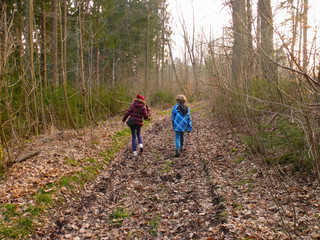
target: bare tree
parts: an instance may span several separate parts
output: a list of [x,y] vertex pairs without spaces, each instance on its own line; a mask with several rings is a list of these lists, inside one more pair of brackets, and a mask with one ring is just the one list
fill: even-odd
[[233,0],[232,2],[231,0],[232,11],[233,33],[233,37],[232,58],[232,77],[236,84],[242,83],[243,81],[243,67],[244,69],[243,62],[243,55],[245,47],[244,36],[244,29],[243,24],[245,21],[245,0]]
[[28,56],[29,60],[30,75],[31,85],[30,83],[31,89],[30,88],[32,99],[32,104],[33,120],[35,121],[33,126],[34,126],[35,133],[38,134],[39,131],[38,126],[38,111],[36,95],[36,89],[37,89],[35,76],[34,65],[34,47],[33,30],[34,32],[33,25],[33,16],[34,18],[33,9],[33,0],[28,0],[30,1],[26,1],[26,8],[27,12],[26,16],[27,32],[27,37],[26,39],[28,48],[27,49]]
[[75,129],[77,128],[77,127],[73,119],[69,104],[67,90],[67,63],[66,65],[67,59],[67,53],[66,55],[67,47],[67,2],[68,1],[64,0],[64,5],[63,12],[64,20],[62,25],[62,20],[61,5],[60,0],[58,0],[59,2],[60,30],[61,51],[61,62],[62,76],[64,95],[64,99],[68,120],[71,126]]
[[262,72],[264,78],[266,79],[277,80],[276,71],[276,66],[272,60],[274,56],[273,39],[273,21],[271,5],[271,0],[258,0],[258,10],[259,18],[260,22],[258,22],[260,33],[261,38],[259,44],[258,42],[260,52]]
[[307,71],[308,59],[308,37],[307,39],[308,31],[308,0],[304,0],[303,10],[304,8],[303,15],[303,71],[305,72]]
[[58,86],[58,36],[57,38],[58,30],[58,25],[57,20],[58,22],[57,0],[52,0],[52,52],[53,76],[53,85],[56,89]]
[[[194,91],[196,96],[199,97],[200,94],[199,89],[199,83],[198,68],[198,64],[197,59],[195,55],[195,26],[194,11],[193,12],[193,24],[192,37],[190,41],[186,24],[184,20],[180,21],[180,24],[183,30],[183,36],[186,49],[186,55],[188,54],[192,67],[194,78]],[[193,10],[194,10],[193,6],[193,0],[192,2],[192,6]],[[187,62],[185,65],[186,65],[187,68]],[[185,56],[185,60],[187,59]]]
[[170,43],[168,44],[170,57],[171,61],[174,74],[176,80],[178,84],[180,90],[182,90],[185,95],[186,93],[186,92],[179,79],[177,73],[173,57],[172,52],[171,44]]
[[80,63],[79,70],[80,84],[82,93],[83,105],[85,116],[88,117],[88,112],[87,103],[86,99],[87,91],[85,84],[84,67],[84,44],[83,37],[84,39],[83,26],[82,12],[83,10],[83,1],[85,0],[79,0],[78,2],[79,22],[79,61]]
[[253,42],[252,31],[252,23],[253,19],[252,12],[251,0],[247,0],[246,3],[246,37],[247,41],[246,46],[246,61],[247,69],[246,76],[250,79],[252,78],[253,74],[253,68],[254,60],[253,62],[254,54]]
[[145,57],[145,89],[145,93],[148,89],[149,73],[149,54],[150,48],[149,44],[150,44],[149,40],[150,32],[150,10],[151,12],[150,5],[150,0],[149,0],[147,4],[147,23],[146,36],[146,40]]
[[42,8],[42,18],[41,41],[41,49],[42,67],[42,82],[45,89],[47,86],[47,55],[46,50],[47,52],[46,43],[47,39],[46,24],[46,13],[45,2],[44,0],[41,6]]

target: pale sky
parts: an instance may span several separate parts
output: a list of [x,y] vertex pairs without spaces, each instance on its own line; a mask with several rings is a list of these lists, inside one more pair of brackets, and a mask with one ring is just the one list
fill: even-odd
[[[174,57],[181,57],[183,50],[183,40],[182,36],[183,33],[180,21],[186,23],[188,34],[192,35],[193,17],[193,10],[194,8],[195,28],[196,35],[203,29],[203,31],[209,39],[210,31],[213,38],[217,38],[221,37],[223,27],[227,26],[231,27],[231,14],[229,6],[224,7],[223,2],[226,2],[223,0],[168,0],[169,5],[169,9],[172,15],[172,21],[171,25],[173,30],[172,39],[177,43],[171,47],[175,48],[174,53]],[[320,27],[320,0],[309,0],[309,14],[308,23],[311,27],[308,34],[309,40],[312,40],[314,34],[312,34],[316,27]],[[276,5],[280,0],[271,0],[273,13],[274,15],[275,27],[277,27],[277,22],[286,15],[282,12],[276,11]],[[320,29],[319,31],[317,44],[320,48]],[[253,9],[253,11],[256,11],[256,1],[254,0]]]
[[175,47],[173,44],[175,57],[179,56],[179,52],[183,52],[182,48],[183,46],[183,40],[182,36],[183,32],[181,25],[184,21],[187,28],[188,34],[192,35],[193,19],[193,10],[194,8],[195,28],[195,32],[197,33],[203,30],[208,38],[211,32],[214,38],[221,36],[223,26],[230,26],[231,15],[227,12],[230,10],[226,7],[223,9],[222,0],[194,0],[192,4],[192,0],[168,0],[169,5],[169,9],[172,15],[172,21],[171,25],[173,30],[172,38],[176,43]]

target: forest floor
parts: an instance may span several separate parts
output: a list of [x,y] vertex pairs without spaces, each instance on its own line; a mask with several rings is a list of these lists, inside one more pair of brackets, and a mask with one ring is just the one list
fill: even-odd
[[[179,158],[174,158],[174,133],[171,126],[170,110],[161,112],[153,117],[151,123],[141,129],[145,151],[136,158],[132,157],[131,144],[127,133],[125,144],[118,149],[117,154],[110,154],[106,149],[115,145],[115,132],[124,133],[119,119],[79,134],[74,132],[59,133],[53,138],[38,139],[29,145],[29,149],[42,148],[41,152],[37,157],[15,165],[0,184],[0,204],[16,203],[22,214],[26,208],[36,200],[30,197],[31,193],[38,194],[41,185],[42,196],[57,188],[54,196],[63,196],[62,204],[55,204],[38,218],[33,234],[27,239],[208,239],[320,239],[319,220],[320,187],[317,180],[311,177],[290,178],[289,176],[280,179],[278,175],[274,174],[270,166],[258,164],[258,160],[253,159],[247,154],[246,149],[220,119],[213,116],[209,107],[203,104],[191,105],[193,126],[192,134],[185,136],[185,150]],[[93,162],[102,157],[105,159],[108,154],[113,157],[107,167],[102,168],[99,174],[92,173],[93,180],[81,186],[73,186],[72,191],[66,190],[72,183],[58,188],[54,183],[68,175],[72,176],[84,168],[83,164]],[[9,211],[2,210],[2,219]],[[57,203],[62,199],[56,197]]]

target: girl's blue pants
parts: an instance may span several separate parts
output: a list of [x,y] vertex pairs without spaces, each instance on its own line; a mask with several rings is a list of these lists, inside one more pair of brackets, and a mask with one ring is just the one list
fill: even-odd
[[138,143],[141,144],[142,144],[141,131],[141,126],[133,126],[135,127],[130,127],[132,135],[132,145],[133,151],[137,151],[136,136],[138,139]]

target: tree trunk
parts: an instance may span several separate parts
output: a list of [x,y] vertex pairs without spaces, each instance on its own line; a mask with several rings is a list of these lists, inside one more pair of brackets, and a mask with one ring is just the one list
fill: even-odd
[[[43,130],[46,128],[46,118],[44,105],[43,98],[43,92],[44,84],[42,79],[43,77],[42,73],[43,74],[41,62],[42,53],[40,50],[40,54],[37,54],[37,60],[39,64],[37,64],[38,68],[38,76],[39,80],[38,80],[40,84],[39,85],[39,106],[40,114],[39,119],[41,123],[41,126]],[[37,49],[41,49],[41,45],[43,44],[43,35],[41,31],[40,32],[40,41],[37,33],[36,36],[37,36],[35,44],[37,45],[36,48]]]
[[258,12],[260,16],[261,26],[260,31],[261,29],[261,43],[259,47],[260,47],[261,51],[261,64],[263,73],[263,77],[266,79],[277,81],[276,71],[276,67],[272,60],[269,58],[273,59],[274,55],[273,42],[273,22],[271,4],[270,0],[259,0],[258,5]]
[[161,50],[161,76],[160,88],[164,87],[163,86],[164,80],[164,75],[165,57],[165,30],[166,32],[165,25],[166,18],[165,11],[165,0],[162,0],[162,28],[161,35],[162,33],[161,40],[162,47]]
[[293,4],[293,0],[291,0],[290,3],[291,12],[292,28],[292,34],[291,47],[291,51],[290,66],[292,69],[293,65],[294,50],[295,46],[297,37],[297,18],[298,10],[294,11],[295,9]]
[[81,0],[77,3],[79,4],[78,8],[79,12],[79,21],[80,35],[79,37],[80,41],[79,45],[79,49],[80,57],[79,55],[80,67],[79,72],[81,88],[83,100],[83,105],[86,118],[88,117],[88,112],[87,103],[86,99],[87,91],[85,84],[84,73],[84,60],[83,45],[84,47],[83,38],[83,29],[82,14],[83,4],[83,0]]
[[57,88],[58,86],[58,44],[57,31],[58,33],[57,24],[58,15],[57,10],[57,0],[52,0],[52,19],[53,23],[52,28],[52,52],[53,76],[53,84],[54,88]]
[[[192,67],[194,78],[194,86],[195,90],[194,90],[196,97],[199,97],[199,88],[198,69],[198,64],[195,55],[194,50],[195,52],[195,28],[194,11],[193,12],[193,24],[192,41],[190,44],[188,34],[185,23],[181,24],[183,29],[183,33],[184,41],[187,53],[185,54],[188,54],[192,65]],[[185,66],[188,67],[187,62],[185,62]],[[195,9],[192,7],[193,10]],[[193,0],[192,3],[193,5]],[[186,61],[186,56],[185,59]]]
[[145,59],[145,86],[144,90],[145,94],[148,90],[149,72],[149,38],[150,32],[149,34],[150,28],[150,0],[148,1],[147,14],[147,21],[146,38],[146,42]]
[[27,40],[28,45],[29,63],[30,73],[31,87],[32,105],[33,118],[34,122],[33,124],[34,128],[36,134],[38,134],[38,111],[37,107],[36,90],[37,89],[35,80],[34,65],[34,53],[33,32],[33,0],[28,0],[27,2],[26,0],[27,18],[27,23],[26,21],[28,31],[26,40]]
[[47,67],[46,69],[47,61],[47,57],[46,50],[47,52],[46,45],[46,15],[45,4],[45,0],[42,4],[42,20],[41,39],[41,50],[42,70],[42,83],[44,88],[48,87],[47,86]]
[[173,68],[174,75],[178,84],[180,90],[182,90],[184,94],[186,94],[185,90],[182,85],[180,81],[179,80],[176,70],[174,62],[172,52],[171,45],[172,44],[168,43],[169,48],[169,52],[172,64],[172,68]]
[[252,13],[251,0],[247,0],[246,6],[247,8],[247,31],[248,31],[246,35],[247,35],[247,46],[246,63],[248,67],[247,70],[247,74],[246,74],[249,79],[251,79],[253,75],[253,67],[254,63],[253,59],[254,55],[253,43],[252,30]]
[[160,71],[159,73],[160,67],[160,58],[161,54],[159,50],[160,50],[160,43],[159,34],[157,37],[157,49],[155,59],[156,75],[156,90],[159,90],[160,88]]
[[[2,102],[3,101],[2,96],[2,90],[4,85],[5,79],[5,72],[6,66],[5,62],[6,60],[5,56],[6,48],[6,36],[5,36],[7,31],[6,22],[6,3],[4,3],[2,7],[2,12],[0,12],[0,22],[2,26],[3,24],[3,29],[0,28],[0,88],[1,92],[0,97],[0,102]],[[6,171],[7,167],[7,163],[5,161],[3,151],[2,143],[1,139],[4,137],[3,132],[2,118],[2,114],[0,114],[0,136],[1,134],[0,141],[0,172],[5,171]]]
[[59,1],[60,31],[61,51],[61,62],[62,76],[64,95],[64,100],[68,118],[68,120],[72,128],[77,129],[77,127],[73,119],[73,117],[69,106],[67,90],[67,63],[66,65],[67,59],[67,53],[66,55],[67,47],[67,2],[68,1],[64,0],[64,7],[63,12],[64,20],[62,25],[62,20],[61,5],[60,0],[57,1]]
[[245,7],[245,0],[235,0],[233,1],[232,2],[232,12],[233,32],[233,36],[234,40],[232,50],[233,54],[232,55],[232,77],[234,81],[237,85],[243,83],[243,74],[244,62],[243,55],[246,43],[245,44],[244,36],[244,32],[243,25],[246,21],[244,17]]
[[115,59],[116,55],[114,50],[112,64],[112,87],[114,87],[115,83],[115,73],[116,63]]
[[99,74],[100,70],[99,61],[100,61],[100,57],[99,44],[96,48],[96,86],[98,91],[99,91],[100,85],[100,78],[99,80],[100,76]]
[[[96,46],[95,56],[96,58],[96,70],[95,68],[96,85],[97,91],[99,91],[100,85],[100,74],[99,76],[100,68],[100,63],[99,65],[100,59],[100,47],[99,42]],[[96,20],[97,19],[96,23],[99,27],[100,23],[100,19],[99,10],[100,4],[96,2],[95,3],[95,13],[97,16]]]
[[304,4],[303,9],[304,9],[303,14],[303,71],[306,72],[307,72],[308,58],[308,57],[307,38],[308,40],[307,36],[308,22],[308,0],[304,0]]

